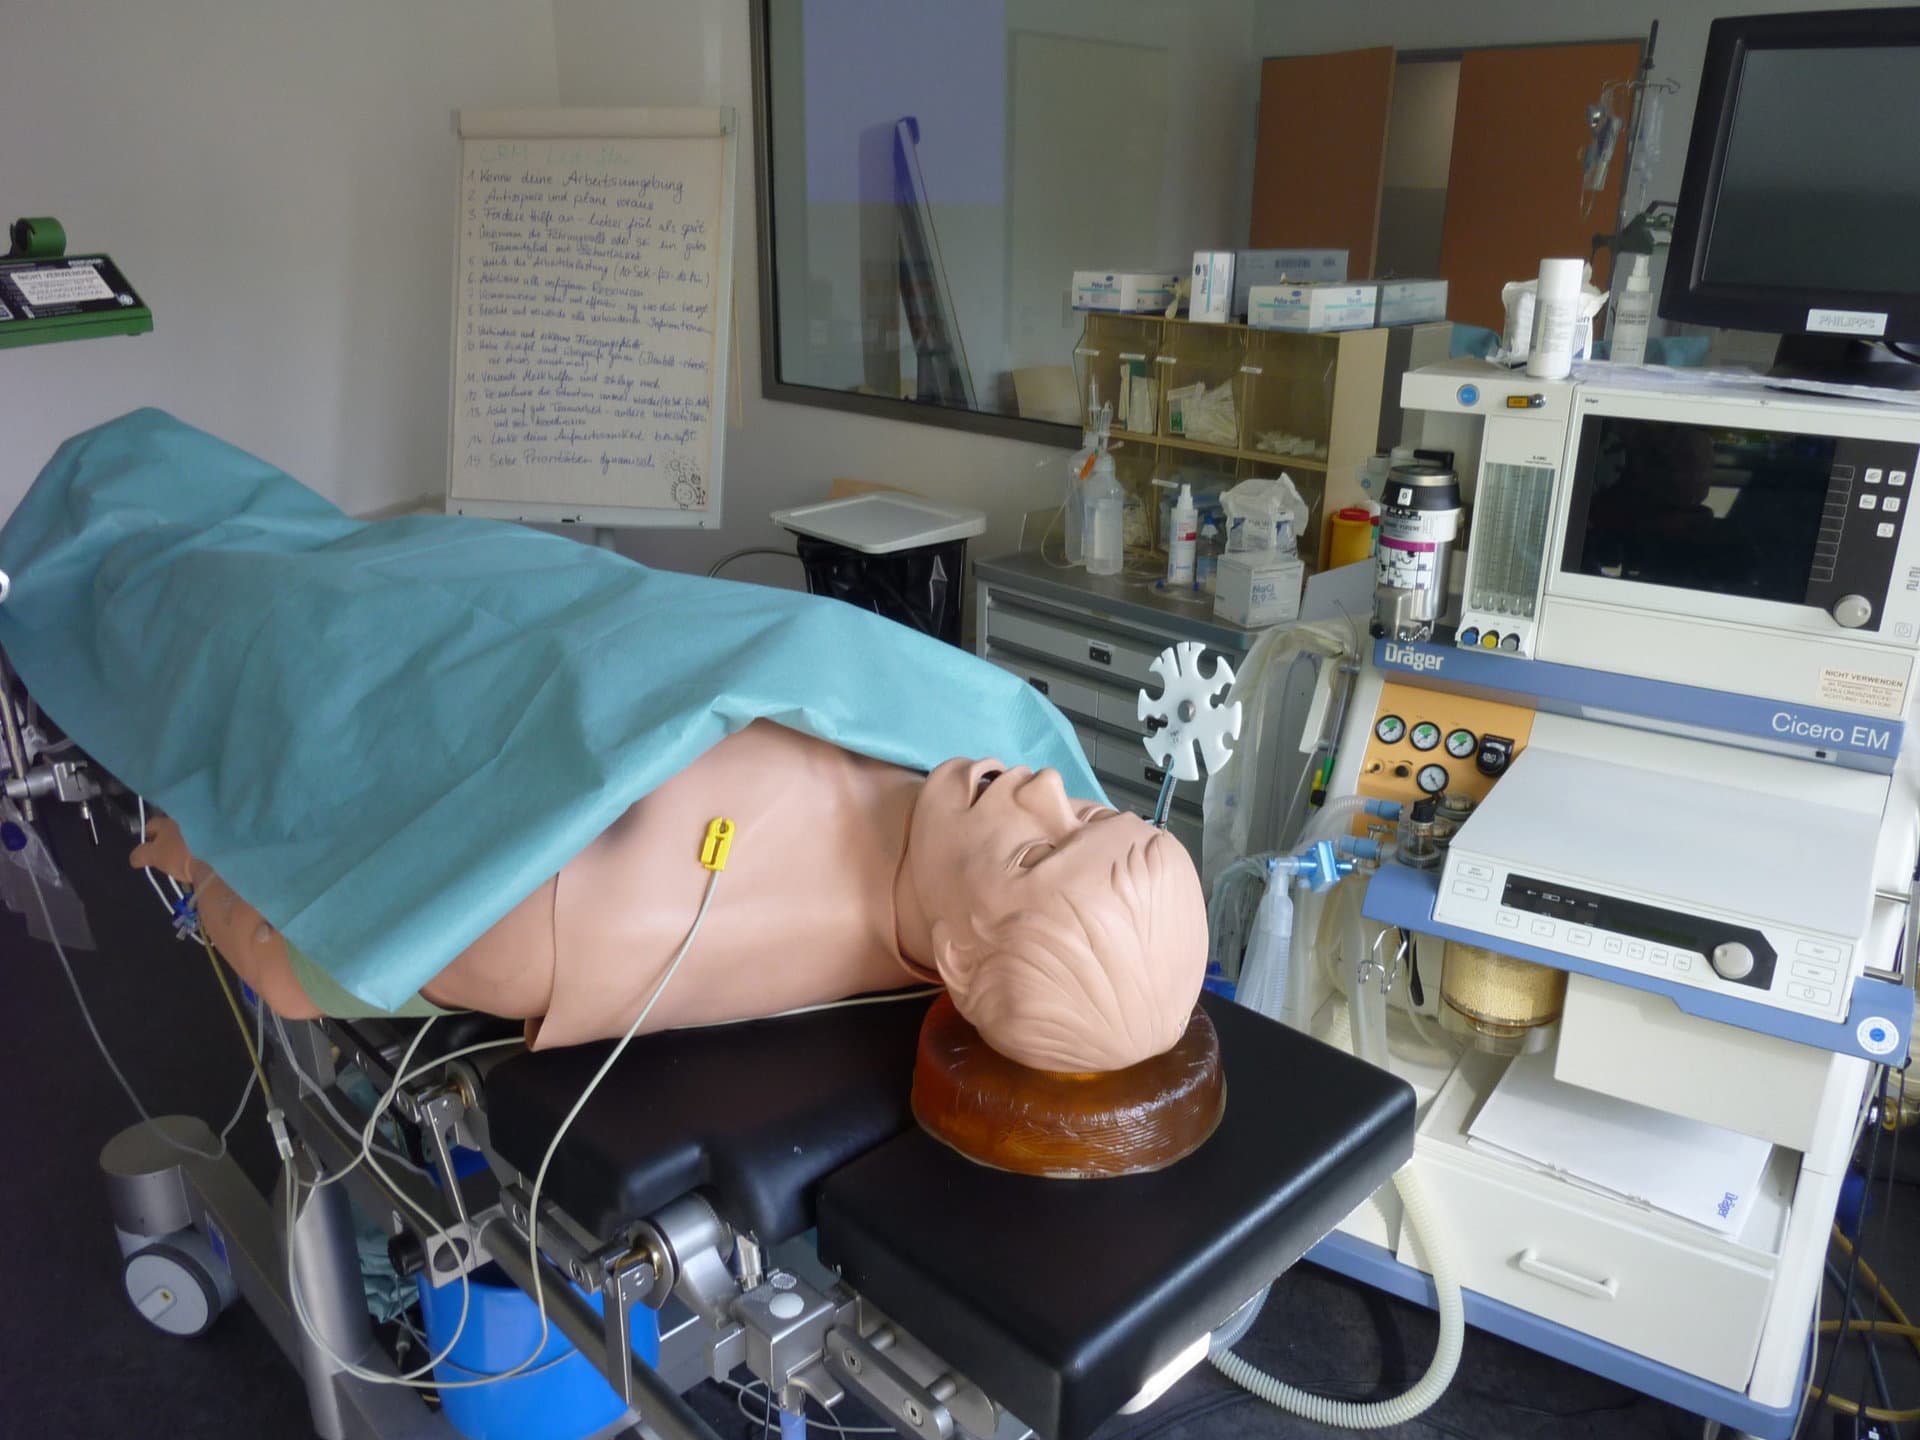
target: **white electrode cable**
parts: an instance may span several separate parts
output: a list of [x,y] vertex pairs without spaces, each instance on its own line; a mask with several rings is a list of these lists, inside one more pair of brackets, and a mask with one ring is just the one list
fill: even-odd
[[[216,1161],[224,1157],[226,1150],[223,1131],[221,1147],[216,1151],[209,1151],[177,1139],[156,1123],[116,1061],[102,1036],[59,937],[40,880],[29,863],[24,868],[34,891],[47,932],[47,936],[98,1051],[136,1112],[155,1134],[171,1147],[206,1160]],[[252,1089],[253,1079],[250,1073],[247,1089]]]
[[[683,941],[633,1022],[601,1063],[559,1125],[537,1171],[529,1197],[528,1248],[540,1328],[536,1343],[527,1358],[505,1371],[466,1380],[428,1381],[418,1378],[447,1359],[464,1329],[470,1296],[468,1276],[464,1271],[461,1321],[448,1345],[428,1362],[400,1377],[365,1369],[338,1355],[313,1326],[301,1296],[289,1244],[288,1279],[294,1311],[308,1337],[343,1371],[371,1383],[440,1390],[478,1387],[540,1371],[569,1357],[562,1356],[535,1366],[552,1333],[544,1295],[544,1269],[538,1247],[540,1200],[546,1176],[556,1152],[580,1112],[643,1025],[692,948],[712,904],[721,870],[711,868],[703,900]],[[387,1178],[369,1154],[372,1132],[405,1081],[459,1056],[521,1042],[514,1040],[484,1042],[458,1050],[414,1070],[406,1068],[432,1020],[428,1020],[411,1042],[390,1086],[368,1120],[360,1155],[346,1168],[314,1185],[300,1180],[291,1160],[287,1160],[289,1234],[298,1214],[297,1198],[300,1188],[314,1189],[340,1178],[363,1162],[382,1178]],[[395,1194],[444,1240],[447,1229],[388,1181]],[[457,1181],[449,1175],[448,1188],[461,1225],[468,1223]]]

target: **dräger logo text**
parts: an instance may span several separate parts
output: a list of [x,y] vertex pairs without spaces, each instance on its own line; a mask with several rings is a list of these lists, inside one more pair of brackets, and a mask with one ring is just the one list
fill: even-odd
[[1389,643],[1384,646],[1384,659],[1388,664],[1402,665],[1416,672],[1437,672],[1442,666],[1442,655],[1419,650],[1409,647]]
[[1863,750],[1887,752],[1891,749],[1892,731],[1881,727],[1862,724],[1848,726],[1807,720],[1788,711],[1779,711],[1772,716],[1771,727],[1775,733],[1800,739]]

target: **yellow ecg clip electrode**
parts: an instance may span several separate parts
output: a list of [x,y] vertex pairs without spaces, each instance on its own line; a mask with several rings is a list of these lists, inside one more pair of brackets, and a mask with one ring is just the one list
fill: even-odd
[[725,870],[735,832],[735,825],[730,819],[716,818],[710,822],[701,846],[700,862],[704,868],[716,872]]

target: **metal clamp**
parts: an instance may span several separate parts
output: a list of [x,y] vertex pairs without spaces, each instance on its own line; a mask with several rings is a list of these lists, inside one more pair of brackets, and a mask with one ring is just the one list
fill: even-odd
[[[915,1381],[877,1345],[838,1325],[826,1334],[826,1366],[836,1377],[874,1406],[923,1440],[952,1440],[956,1428],[951,1410],[928,1389]],[[874,1339],[891,1338],[888,1331],[878,1331]]]

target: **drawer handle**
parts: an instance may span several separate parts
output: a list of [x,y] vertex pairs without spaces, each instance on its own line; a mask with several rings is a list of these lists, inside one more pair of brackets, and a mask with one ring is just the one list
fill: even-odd
[[1110,666],[1112,662],[1112,653],[1109,647],[1102,645],[1090,643],[1088,647],[1088,657],[1091,662],[1103,665]]
[[1516,1266],[1525,1273],[1591,1298],[1610,1301],[1617,1298],[1618,1284],[1615,1279],[1595,1279],[1543,1260],[1530,1247],[1521,1251],[1515,1259]]
[[1027,680],[1029,685],[1039,693],[1045,696],[1050,694],[1048,682],[1041,678],[1029,676]]

